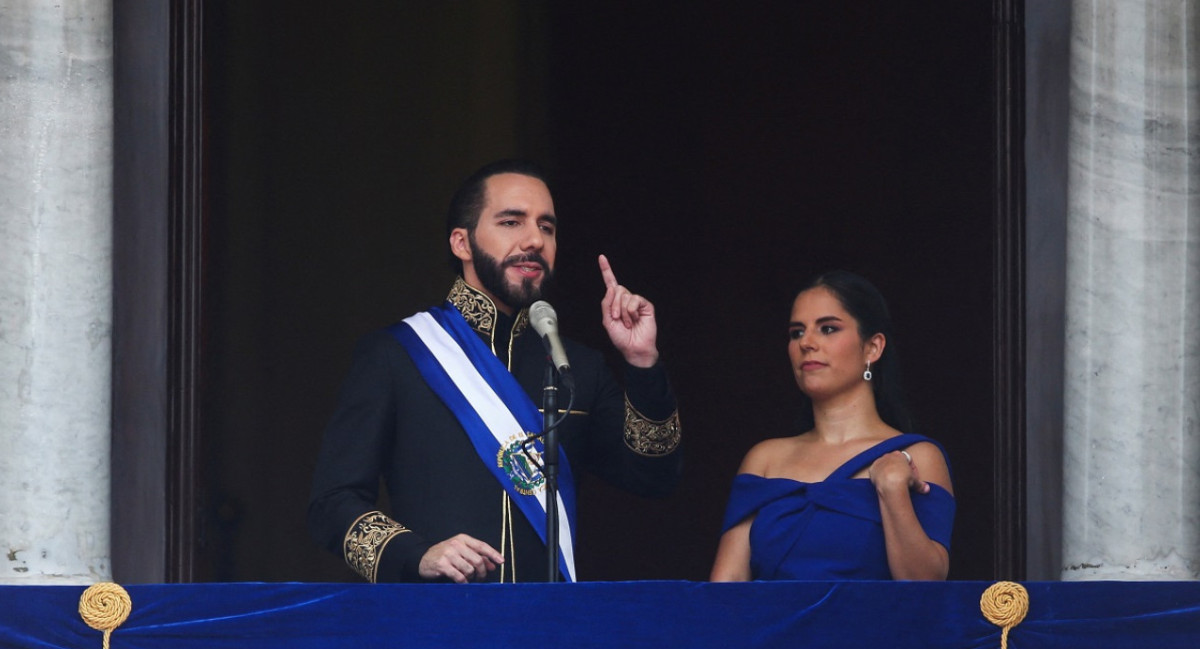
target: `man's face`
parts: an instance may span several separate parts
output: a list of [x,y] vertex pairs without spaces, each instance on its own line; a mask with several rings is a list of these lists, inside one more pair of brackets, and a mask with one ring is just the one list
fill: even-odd
[[501,310],[510,313],[541,298],[552,277],[556,251],[556,219],[552,200],[545,184],[536,178],[514,173],[505,173],[490,177],[485,182],[485,201],[475,230],[456,229],[451,236],[451,248],[463,262],[463,274],[467,283],[485,292]]

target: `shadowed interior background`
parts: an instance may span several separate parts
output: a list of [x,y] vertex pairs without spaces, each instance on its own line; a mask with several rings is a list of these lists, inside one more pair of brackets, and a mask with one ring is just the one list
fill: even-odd
[[817,272],[840,266],[872,278],[891,303],[898,333],[888,352],[899,352],[919,432],[941,440],[950,454],[959,502],[950,578],[990,579],[992,551],[991,252],[991,20],[989,3],[768,3],[756,8],[724,2],[696,2],[670,7],[638,2],[502,3],[479,1],[334,6],[315,2],[205,2],[209,156],[208,304],[205,331],[201,579],[223,581],[357,580],[339,559],[312,545],[303,526],[309,483],[321,434],[359,336],[443,299],[452,278],[445,266],[444,209],[458,180],[485,161],[514,154],[538,159],[549,169],[561,228],[556,308],[567,334],[606,349],[598,317],[602,285],[594,257],[607,253],[620,280],[657,306],[661,348],[679,395],[687,458],[683,484],[668,500],[642,501],[584,477],[580,504],[579,573],[583,579],[706,579],[728,490],[743,453],[762,438],[794,434],[796,389],[786,359],[786,321],[797,285]]

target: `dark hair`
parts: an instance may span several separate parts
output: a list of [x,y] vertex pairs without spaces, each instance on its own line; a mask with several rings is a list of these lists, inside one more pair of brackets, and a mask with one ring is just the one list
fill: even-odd
[[[879,360],[871,364],[872,379],[871,384],[875,397],[877,411],[884,422],[902,432],[912,432],[912,420],[904,400],[901,386],[898,353],[891,319],[887,305],[882,295],[872,283],[857,274],[842,270],[835,270],[821,274],[806,284],[797,294],[819,287],[829,290],[838,300],[844,309],[857,321],[859,334],[864,341],[876,334],[883,334],[886,340],[886,348]],[[815,424],[811,399],[802,393],[802,406],[800,418],[801,431],[810,430]]]
[[[548,185],[545,174],[537,164],[530,161],[519,159],[504,159],[487,164],[474,172],[460,185],[453,195],[447,212],[445,236],[448,241],[453,229],[464,228],[470,233],[474,232],[486,200],[486,180],[493,176],[506,173],[514,173],[535,178]],[[449,266],[454,273],[462,273],[462,261],[449,251]]]

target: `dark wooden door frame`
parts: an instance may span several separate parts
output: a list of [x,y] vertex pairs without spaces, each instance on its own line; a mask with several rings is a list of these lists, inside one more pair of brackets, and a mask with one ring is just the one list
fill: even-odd
[[1025,446],[1026,442],[1025,391],[1025,283],[1024,46],[1024,19],[1023,0],[993,0],[993,115],[994,119],[993,206],[993,392],[994,486],[993,490],[995,546],[992,575],[998,579],[1021,580],[1026,574],[1025,531]]
[[176,0],[171,3],[171,69],[169,131],[171,162],[169,169],[168,224],[168,357],[167,370],[169,442],[167,460],[168,525],[167,530],[167,581],[187,582],[196,580],[196,557],[203,540],[201,521],[203,479],[199,471],[202,415],[200,408],[203,386],[200,358],[203,347],[205,222],[204,103],[203,0]]
[[[125,0],[114,5],[114,250],[112,512],[112,556],[114,579],[125,582],[190,582],[197,578],[197,556],[203,549],[202,476],[197,469],[202,442],[201,359],[204,336],[205,190],[203,0]],[[995,551],[993,565],[996,578],[1021,579],[1025,574],[1024,239],[1023,0],[993,0],[994,124],[993,370]]]
[[114,176],[112,476],[112,568],[115,579],[128,583],[189,582],[195,579],[195,560],[202,536],[198,523],[200,413],[203,304],[204,194],[202,0],[124,0],[114,3]]

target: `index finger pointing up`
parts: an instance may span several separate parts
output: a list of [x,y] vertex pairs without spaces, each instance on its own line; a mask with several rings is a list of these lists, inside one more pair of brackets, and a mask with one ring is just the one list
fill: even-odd
[[609,261],[605,255],[601,254],[598,259],[600,268],[605,285],[610,288],[615,287],[619,284],[618,283],[612,270]]

